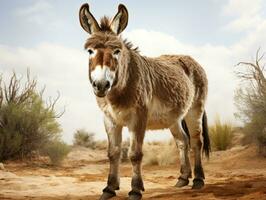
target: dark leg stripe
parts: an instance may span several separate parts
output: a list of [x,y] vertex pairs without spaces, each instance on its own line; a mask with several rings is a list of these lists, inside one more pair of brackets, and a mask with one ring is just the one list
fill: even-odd
[[116,195],[115,191],[112,190],[107,187],[106,186],[103,190],[103,192],[109,193],[113,195]]
[[193,182],[198,182],[196,181],[203,182],[204,182],[203,179],[199,178],[195,178],[194,177]]
[[116,187],[115,190],[119,190],[119,185],[116,184],[119,184],[117,178],[118,177],[111,174],[109,174],[108,178],[107,185],[112,187]]
[[132,177],[131,186],[133,188],[138,189],[144,191],[145,190],[144,187],[143,181],[141,177],[134,177],[133,179]]

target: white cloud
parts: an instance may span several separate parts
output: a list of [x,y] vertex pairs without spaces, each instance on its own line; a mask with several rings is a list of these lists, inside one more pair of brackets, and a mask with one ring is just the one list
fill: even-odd
[[253,28],[255,28],[262,23],[263,20],[261,16],[262,4],[262,0],[252,0],[254,1],[246,0],[229,0],[227,5],[224,7],[223,12],[224,15],[233,17],[235,18],[224,27],[226,30],[237,31],[244,31],[249,30]]
[[260,11],[261,7],[262,0],[251,0],[253,1],[247,0],[229,0],[227,5],[224,8],[223,13],[229,15],[235,15],[242,16],[246,15],[247,16],[251,16],[256,14]]
[[[246,59],[251,59],[251,55],[254,55],[256,50],[260,47],[261,47],[262,51],[266,51],[266,20],[263,21],[263,22],[245,37],[243,38],[237,43],[233,45],[234,51],[240,53],[238,54],[242,56],[240,58],[241,60]],[[253,51],[253,53],[250,52]]]

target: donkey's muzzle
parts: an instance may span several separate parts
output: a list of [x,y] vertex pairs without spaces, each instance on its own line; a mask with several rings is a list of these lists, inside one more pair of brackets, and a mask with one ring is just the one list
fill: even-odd
[[99,97],[102,97],[106,96],[107,93],[111,86],[110,82],[107,80],[103,80],[99,81],[93,81],[92,84],[95,94],[96,95]]

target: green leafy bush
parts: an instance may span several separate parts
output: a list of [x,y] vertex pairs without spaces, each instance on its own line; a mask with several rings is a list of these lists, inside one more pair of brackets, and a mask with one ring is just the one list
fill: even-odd
[[57,166],[61,164],[62,162],[66,157],[70,151],[71,150],[70,146],[65,143],[61,141],[53,141],[52,143],[46,144],[42,151],[42,154],[48,156],[50,159],[52,165],[56,165]]
[[211,142],[212,148],[216,150],[226,150],[231,144],[233,136],[233,126],[229,123],[221,123],[220,119],[218,116],[217,119],[215,121],[214,125],[213,125],[209,127]]
[[23,85],[22,79],[17,77],[14,71],[10,79],[5,84],[0,74],[0,161],[12,158],[22,158],[29,155],[33,151],[40,150],[44,145],[53,140],[59,138],[61,130],[60,126],[56,119],[62,115],[56,115],[54,108],[59,96],[54,101],[50,100],[47,104],[43,98],[43,94],[44,90],[40,91],[37,91],[37,84],[36,80],[30,78],[29,71],[27,75],[27,79]]
[[87,148],[91,148],[94,149],[96,144],[96,143],[94,139],[94,135],[93,133],[89,133],[85,130],[84,129],[81,129],[77,130],[74,134],[74,145],[78,146],[82,146]]

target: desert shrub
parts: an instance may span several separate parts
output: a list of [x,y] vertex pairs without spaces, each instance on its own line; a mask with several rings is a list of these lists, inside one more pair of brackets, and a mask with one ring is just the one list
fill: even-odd
[[213,125],[209,127],[209,129],[211,141],[212,148],[216,150],[226,150],[231,144],[233,137],[233,127],[231,123],[225,122],[227,123],[222,123],[219,117],[217,117]]
[[235,95],[235,100],[238,111],[235,115],[244,122],[244,126],[243,130],[246,136],[246,141],[253,142],[255,141],[258,145],[260,154],[261,153],[266,156],[266,143],[266,79],[265,75],[264,66],[260,63],[264,57],[259,55],[259,49],[256,55],[256,59],[254,63],[250,62],[240,62],[239,65],[246,67],[241,69],[236,72],[242,83],[241,87],[238,88]]
[[167,166],[178,163],[177,162],[179,153],[178,152],[175,141],[174,140],[170,140],[169,142],[165,144],[161,151],[159,152],[158,157],[158,165],[161,166]]
[[168,166],[174,164],[176,164],[178,160],[178,151],[175,142],[172,140],[168,142],[151,142],[144,145],[144,154],[143,161],[144,165],[151,165]]
[[0,161],[12,158],[21,158],[29,155],[33,151],[39,150],[47,143],[59,137],[61,130],[59,123],[55,120],[62,115],[61,114],[57,115],[54,108],[59,96],[54,101],[50,99],[49,102],[44,102],[43,95],[44,90],[38,91],[37,88],[37,82],[35,79],[31,79],[28,71],[26,82],[23,85],[22,78],[17,78],[17,76],[14,72],[10,79],[5,84],[1,74],[0,79]]
[[146,151],[148,152],[144,152],[143,163],[145,165],[151,166],[154,165],[159,165],[158,160],[158,155],[154,152],[150,152]]
[[70,151],[70,146],[65,143],[61,141],[53,141],[52,143],[46,144],[42,150],[42,154],[49,157],[52,165],[56,165],[57,166],[61,164],[64,159],[68,154]]
[[87,148],[91,148],[94,149],[96,145],[96,143],[94,139],[94,134],[92,133],[90,133],[83,129],[81,129],[77,130],[74,134],[74,145],[78,146],[82,146]]

